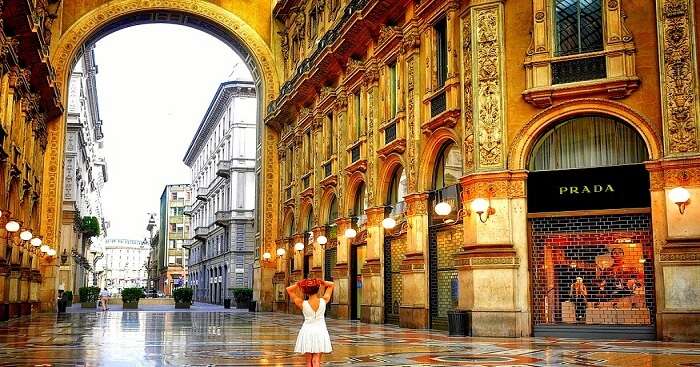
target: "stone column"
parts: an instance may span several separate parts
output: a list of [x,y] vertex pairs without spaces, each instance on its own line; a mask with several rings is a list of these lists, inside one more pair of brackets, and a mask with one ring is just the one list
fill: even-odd
[[406,218],[408,226],[406,249],[406,255],[401,265],[401,271],[403,283],[402,303],[400,307],[400,326],[412,328],[429,328],[429,290],[427,269],[428,231],[428,214],[427,210],[428,198],[428,193],[416,193],[408,195],[404,198],[406,205]]
[[39,288],[41,284],[42,279],[41,274],[38,267],[39,259],[39,255],[35,254],[31,260],[31,268],[29,300],[32,306],[32,312],[38,312],[40,308],[39,299]]
[[[309,272],[309,277],[323,279],[324,275],[323,262],[324,264],[325,254],[324,249],[319,245],[317,240],[320,235],[326,235],[325,231],[325,227],[317,226],[312,231],[314,236],[314,240],[312,244],[313,248],[313,254],[311,268]],[[315,212],[319,211],[320,209],[319,207]]]
[[8,244],[6,239],[7,233],[4,228],[0,228],[0,233],[3,237],[0,241],[0,321],[7,321],[9,317],[8,291],[9,273],[10,273],[9,260],[5,258],[7,248]]
[[19,257],[20,250],[18,246],[14,244],[12,244],[10,260],[10,271],[8,285],[9,318],[14,318],[20,315],[19,293],[20,269],[20,255]]
[[[526,172],[493,172],[466,175],[461,181],[465,214],[463,218],[464,247],[457,257],[459,288],[458,308],[472,313],[472,336],[502,336],[515,337],[530,334],[527,260],[528,254],[524,184],[526,176]],[[488,200],[493,211],[480,215],[471,211],[470,206],[475,198],[483,198]]]
[[363,302],[361,314],[361,321],[369,323],[383,323],[384,317],[384,313],[383,296],[384,292],[383,281],[383,251],[382,251],[384,235],[384,230],[381,223],[384,218],[385,209],[383,206],[370,208],[366,210],[367,216],[367,248],[365,263],[362,268],[363,286],[362,290],[363,294]]
[[280,248],[288,249],[288,240],[284,239],[276,240],[277,247],[273,256],[276,256],[277,268],[272,280],[273,288],[273,311],[280,312],[287,312],[287,297],[285,289],[288,283],[288,270],[287,268],[288,256],[293,256],[287,252],[284,256],[280,257],[276,255],[276,250]]
[[20,276],[19,292],[20,312],[21,315],[27,315],[31,313],[31,307],[29,301],[29,294],[31,270],[30,254],[30,250],[24,246],[21,250]]
[[336,288],[334,299],[337,303],[336,314],[338,319],[349,319],[350,315],[349,298],[349,262],[350,240],[345,235],[345,230],[351,227],[351,218],[341,218],[336,221],[337,227],[337,256],[336,264],[333,270],[333,277]]

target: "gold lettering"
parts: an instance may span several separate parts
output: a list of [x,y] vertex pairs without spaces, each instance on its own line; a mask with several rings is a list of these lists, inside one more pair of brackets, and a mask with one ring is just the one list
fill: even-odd
[[575,186],[571,186],[569,189],[572,194],[579,194],[578,188],[579,190],[579,188]]
[[608,184],[606,187],[605,193],[606,192],[613,192],[615,191],[612,186],[613,185]]
[[568,188],[566,187],[560,187],[559,190],[560,195],[562,195],[566,193],[567,191],[568,193]]
[[582,191],[582,193],[591,193],[590,188],[589,190],[588,186],[583,186]]
[[594,185],[594,192],[598,193],[603,191],[603,189],[602,185],[596,185],[598,184]]

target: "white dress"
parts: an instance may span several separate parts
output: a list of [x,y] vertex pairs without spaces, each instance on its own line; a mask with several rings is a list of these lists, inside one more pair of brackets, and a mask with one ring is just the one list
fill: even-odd
[[320,299],[318,309],[314,312],[310,304],[305,300],[302,305],[302,310],[305,320],[299,332],[294,351],[297,353],[328,353],[332,352],[332,348],[328,331],[326,325],[324,315],[326,308],[326,303],[324,299]]

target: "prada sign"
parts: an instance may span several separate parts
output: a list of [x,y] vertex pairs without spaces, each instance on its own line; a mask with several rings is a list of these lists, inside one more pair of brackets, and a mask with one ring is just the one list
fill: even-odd
[[527,179],[528,197],[528,212],[546,212],[632,208],[650,207],[649,175],[643,165],[626,165],[620,166],[582,169],[530,172]]

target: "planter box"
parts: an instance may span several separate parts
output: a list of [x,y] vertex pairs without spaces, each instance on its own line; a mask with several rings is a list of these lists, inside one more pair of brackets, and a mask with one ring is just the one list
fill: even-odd
[[175,302],[175,308],[178,309],[189,309],[191,305],[190,303],[186,302],[181,303],[177,302]]
[[138,309],[139,302],[138,301],[136,302],[124,302],[123,305],[123,309]]
[[246,311],[249,307],[249,305],[250,301],[243,301],[241,302],[237,302],[236,305],[236,309],[246,309]]
[[97,308],[97,302],[82,302],[81,304],[81,308]]

